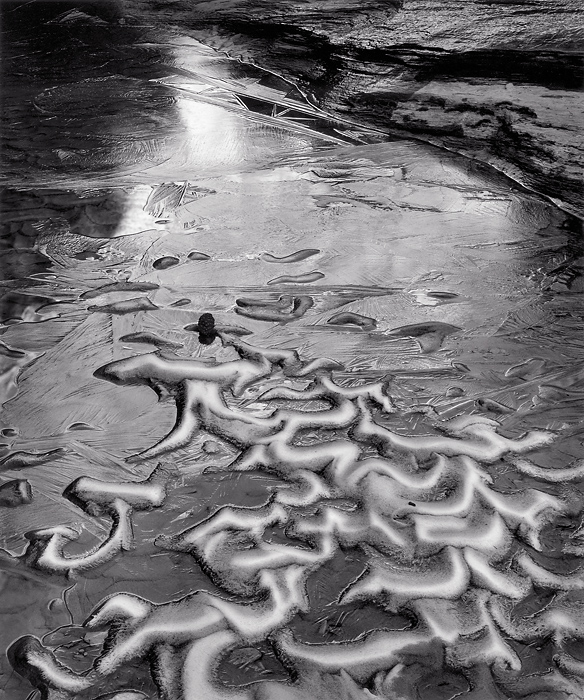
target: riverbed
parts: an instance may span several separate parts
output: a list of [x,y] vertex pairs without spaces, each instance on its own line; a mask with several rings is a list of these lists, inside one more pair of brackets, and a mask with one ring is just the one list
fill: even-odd
[[399,139],[349,117],[327,114],[287,79],[215,50],[177,29],[158,29],[150,22],[109,20],[78,8],[45,18],[18,47],[26,57],[19,71],[13,46],[6,103],[8,155],[2,202],[0,529],[2,649],[0,684],[7,698],[245,700],[308,698],[582,698],[582,517],[583,437],[582,242],[577,218],[484,163],[417,140]]

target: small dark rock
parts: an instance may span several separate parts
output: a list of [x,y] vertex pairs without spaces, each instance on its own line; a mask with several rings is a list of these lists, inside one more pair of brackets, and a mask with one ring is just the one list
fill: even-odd
[[215,320],[212,314],[208,313],[203,313],[199,318],[198,323],[199,333],[205,335],[210,335],[216,332],[215,324]]

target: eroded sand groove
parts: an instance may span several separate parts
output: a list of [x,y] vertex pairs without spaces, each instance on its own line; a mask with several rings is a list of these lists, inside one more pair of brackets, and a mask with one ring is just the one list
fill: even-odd
[[[102,649],[89,672],[78,674],[64,666],[37,637],[22,636],[7,650],[12,666],[49,700],[98,697],[128,664],[149,663],[161,697],[170,700],[241,700],[309,697],[330,680],[350,698],[395,698],[405,679],[414,682],[420,661],[436,654],[468,683],[466,697],[477,697],[486,682],[495,692],[523,694],[558,689],[579,697],[584,664],[571,654],[568,642],[584,637],[580,594],[584,584],[582,572],[556,573],[542,564],[541,530],[559,517],[578,517],[580,508],[567,497],[551,495],[544,486],[580,477],[580,463],[558,470],[537,467],[522,455],[550,444],[556,434],[538,429],[512,439],[499,434],[499,422],[476,414],[438,423],[432,435],[404,435],[392,429],[392,421],[398,414],[388,382],[340,385],[333,376],[339,365],[326,359],[303,360],[296,351],[261,348],[221,332],[221,342],[236,351],[238,359],[212,364],[198,360],[168,359],[155,352],[115,361],[96,370],[97,377],[123,385],[142,384],[174,396],[177,408],[176,425],[164,439],[129,460],[168,459],[202,430],[241,451],[226,470],[258,470],[276,474],[281,480],[265,503],[256,507],[225,505],[194,526],[156,539],[156,547],[193,556],[222,592],[197,591],[179,599],[157,604],[135,594],[119,593],[104,598],[83,624],[88,631],[108,630]],[[77,535],[67,526],[32,532],[21,564],[51,573],[71,576],[96,567],[132,545],[132,512],[160,507],[164,503],[169,473],[159,466],[145,482],[113,484],[82,476],[70,485],[63,495],[91,515],[109,514],[113,524],[109,539],[82,555],[67,555],[66,543]],[[412,623],[401,629],[377,628],[350,641],[306,644],[294,631],[294,617],[310,609],[307,580],[338,553],[358,549],[367,561],[362,573],[338,592],[337,606],[373,604],[388,612],[407,612]],[[289,682],[264,681],[237,688],[221,685],[216,670],[230,648],[267,641],[291,675]],[[533,641],[552,639],[556,671],[542,675],[525,674],[512,641]],[[505,493],[494,488],[488,465],[505,458],[543,486]],[[536,587],[559,592],[551,605],[534,615],[523,616],[516,612]],[[284,529],[286,541],[275,541],[266,535],[275,526]],[[279,378],[281,385],[261,392],[266,380]],[[578,545],[579,530],[572,530],[567,547]],[[320,410],[301,410],[309,402],[320,401]],[[114,697],[143,697],[130,689]],[[250,400],[237,407],[233,398]]]

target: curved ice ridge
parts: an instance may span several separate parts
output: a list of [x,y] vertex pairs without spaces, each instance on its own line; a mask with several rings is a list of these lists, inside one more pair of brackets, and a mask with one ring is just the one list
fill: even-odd
[[96,516],[104,514],[110,515],[112,526],[109,536],[102,542],[82,554],[68,556],[65,550],[69,542],[79,539],[81,533],[78,529],[67,526],[57,526],[38,529],[24,533],[29,543],[24,553],[20,558],[25,564],[36,569],[50,573],[75,577],[83,572],[102,565],[113,559],[119,552],[131,549],[133,543],[132,512],[136,510],[148,510],[161,506],[166,498],[166,492],[164,484],[165,473],[161,468],[157,468],[146,481],[124,483],[106,482],[88,477],[78,478],[65,489],[63,495],[90,515]]
[[301,318],[314,304],[312,297],[308,295],[302,295],[293,297],[286,295],[282,295],[277,302],[270,304],[260,300],[240,299],[236,300],[236,305],[235,312],[239,314],[256,320],[271,321],[282,323],[287,323]]
[[[486,465],[506,457],[518,470],[538,480],[567,482],[583,475],[580,462],[558,471],[538,467],[520,455],[551,443],[555,434],[537,430],[512,440],[499,434],[497,421],[476,414],[434,424],[427,435],[405,435],[393,428],[398,413],[387,381],[342,386],[330,374],[339,366],[328,360],[302,360],[296,351],[259,348],[222,332],[221,341],[234,349],[239,358],[215,365],[195,360],[167,359],[154,352],[113,362],[95,372],[99,377],[122,384],[142,384],[169,392],[177,401],[177,420],[170,434],[131,461],[148,459],[185,447],[203,430],[242,450],[227,470],[270,470],[282,479],[264,504],[257,507],[223,506],[199,523],[171,537],[158,537],[155,545],[192,556],[228,596],[199,591],[160,605],[126,592],[103,599],[84,623],[89,630],[109,629],[108,641],[88,674],[78,675],[66,668],[34,637],[19,638],[8,651],[12,665],[50,698],[90,697],[92,686],[139,659],[151,661],[154,677],[164,700],[252,700],[307,697],[297,683],[265,682],[238,688],[222,687],[215,673],[220,660],[233,646],[268,640],[283,663],[301,679],[320,674],[347,674],[350,683],[371,683],[368,697],[393,698],[392,681],[417,657],[442,644],[447,665],[472,677],[485,661],[493,671],[490,681],[505,689],[535,687],[538,681],[520,679],[521,661],[508,639],[527,641],[549,637],[556,647],[554,681],[559,688],[575,688],[574,676],[584,676],[584,665],[568,653],[565,640],[584,637],[582,603],[568,597],[584,588],[582,573],[558,574],[547,570],[530,552],[541,550],[541,530],[556,516],[571,513],[565,500],[534,488],[510,493],[498,492]],[[359,549],[367,560],[363,571],[338,594],[338,606],[379,604],[387,611],[406,612],[417,621],[409,630],[377,629],[349,642],[308,645],[291,632],[296,614],[310,611],[307,580],[337,554],[351,548]],[[64,556],[63,543],[75,533],[65,526],[36,532],[26,560],[32,566],[71,573],[108,559],[129,543],[131,509],[160,507],[166,494],[155,474],[146,482],[113,486],[83,476],[68,487],[64,495],[92,515],[108,513],[114,522],[109,540],[78,560]],[[513,607],[531,593],[534,585],[564,592],[553,605],[529,618],[516,619]],[[285,531],[287,542],[272,541],[265,536],[276,525]],[[254,393],[269,378],[293,383]],[[297,401],[317,401],[326,405],[319,410],[299,410]]]

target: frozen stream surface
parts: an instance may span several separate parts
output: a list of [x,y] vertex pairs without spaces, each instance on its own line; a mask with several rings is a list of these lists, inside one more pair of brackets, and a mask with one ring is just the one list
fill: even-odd
[[120,24],[108,33],[74,9],[40,25],[26,42],[18,35],[6,59],[7,166],[3,181],[0,308],[0,647],[0,693],[9,700],[427,700],[580,699],[584,697],[584,474],[582,412],[584,393],[582,241],[577,220],[490,168],[447,151],[327,117],[280,77],[223,55],[176,31]]

